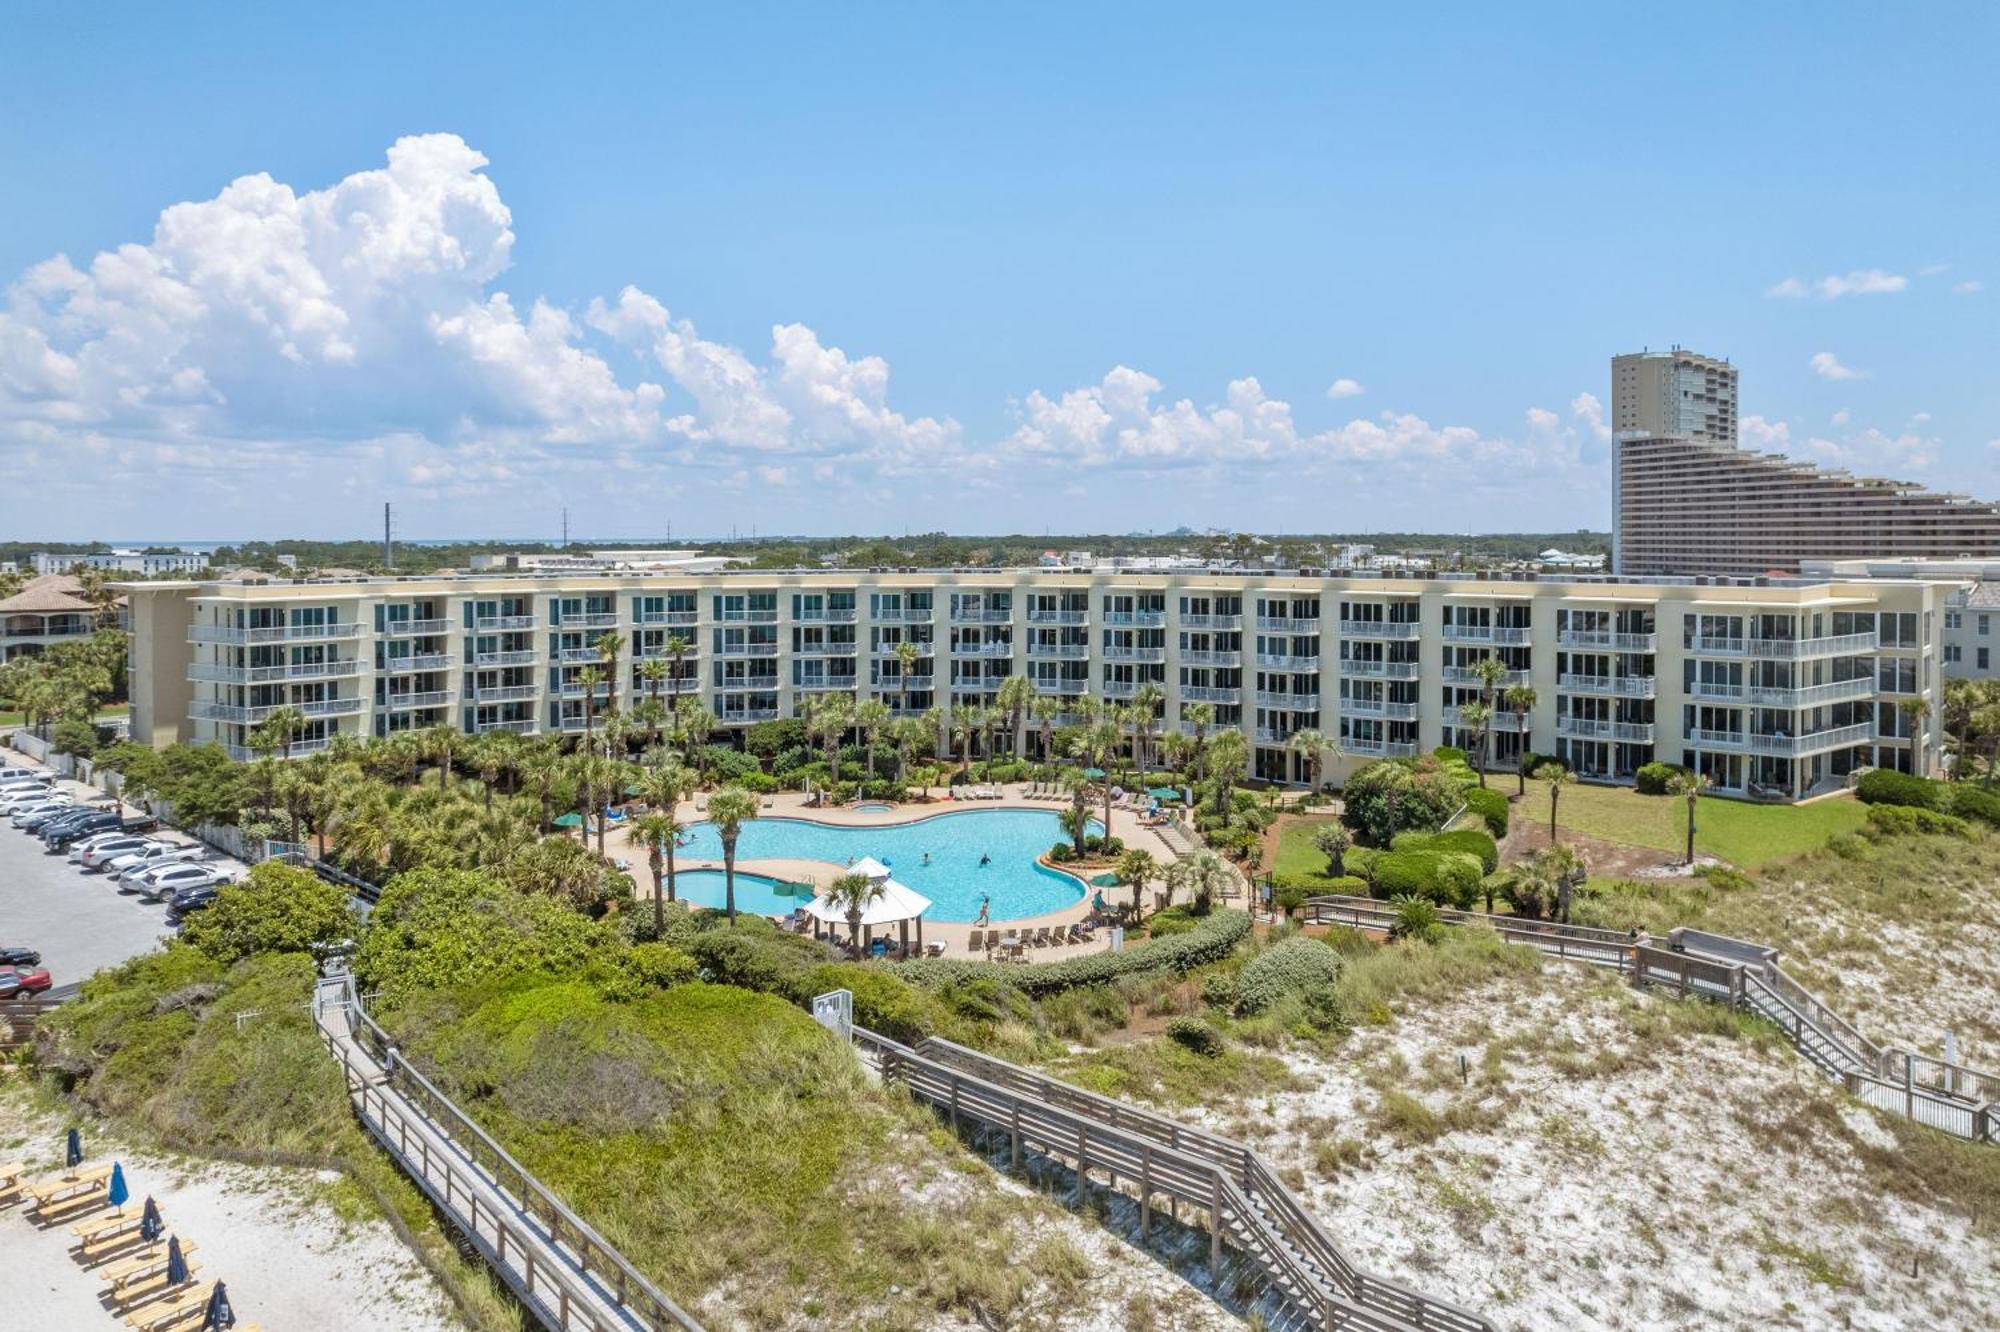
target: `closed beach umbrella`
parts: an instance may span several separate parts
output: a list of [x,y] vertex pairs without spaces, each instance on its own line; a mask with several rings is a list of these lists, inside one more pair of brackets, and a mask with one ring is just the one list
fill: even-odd
[[229,1302],[224,1282],[217,1281],[205,1310],[201,1332],[225,1329],[235,1326],[237,1319]]
[[1090,767],[1083,770],[1083,775],[1086,779],[1093,780],[1101,780],[1107,775],[1103,769],[1095,767]]
[[156,1242],[163,1232],[163,1223],[155,1200],[149,1195],[145,1202],[140,1225],[140,1234],[143,1240],[149,1243]]
[[72,1128],[67,1133],[66,1141],[65,1162],[67,1167],[74,1168],[80,1165],[83,1160],[82,1144],[79,1130]]
[[168,1286],[177,1286],[186,1282],[190,1276],[177,1236],[169,1239],[166,1274]]
[[108,1200],[111,1206],[121,1208],[129,1198],[129,1190],[122,1169],[122,1163],[114,1163],[108,1191]]
[[573,828],[581,826],[583,822],[582,816],[572,812],[559,815],[553,820],[554,826],[564,828]]

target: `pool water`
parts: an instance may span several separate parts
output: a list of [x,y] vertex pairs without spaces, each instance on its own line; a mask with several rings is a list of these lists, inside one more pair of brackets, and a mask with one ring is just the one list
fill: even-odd
[[858,812],[884,813],[892,811],[893,806],[887,803],[879,802],[864,802],[853,805],[852,809]]
[[[794,897],[779,880],[738,870],[735,876],[736,907],[740,913],[769,916],[786,916],[812,898],[810,894]],[[696,906],[723,909],[726,905],[726,888],[724,872],[718,869],[678,870],[674,877],[675,892],[678,899]],[[650,896],[650,884],[642,887],[642,896]]]
[[[1039,865],[1035,858],[1064,836],[1055,812],[1032,809],[987,809],[949,813],[904,823],[867,827],[837,826],[796,818],[758,818],[743,825],[737,845],[737,861],[764,859],[816,860],[839,866],[869,855],[889,866],[894,878],[934,902],[926,920],[968,923],[978,918],[982,898],[991,894],[991,920],[1020,919],[1060,910],[1080,900],[1085,890],[1077,879]],[[692,824],[678,854],[686,859],[721,860],[720,837],[711,823]],[[1092,821],[1090,835],[1101,835],[1101,825]],[[745,909],[739,873],[739,911]],[[788,898],[779,914],[798,904]],[[721,893],[719,870],[714,892]]]

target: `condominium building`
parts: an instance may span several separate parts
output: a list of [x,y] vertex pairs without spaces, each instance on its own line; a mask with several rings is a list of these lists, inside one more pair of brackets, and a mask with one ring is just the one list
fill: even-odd
[[1702,575],[1750,576],[1799,570],[1802,561],[1891,554],[1923,558],[2000,557],[2000,506],[1890,480],[1862,478],[1732,446],[1675,435],[1617,439],[1613,488],[1613,571],[1639,577]]
[[1738,372],[1730,363],[1676,347],[1665,353],[1644,352],[1614,356],[1612,364],[1612,429],[1617,436],[1681,436],[1698,440],[1734,444],[1738,438]]
[[[1536,691],[1525,723],[1500,700],[1491,731],[1496,761],[1551,754],[1593,779],[1625,780],[1654,758],[1696,765],[1724,791],[1787,799],[1833,788],[1858,766],[1935,767],[1935,724],[1912,728],[1901,701],[1937,698],[1940,606],[1953,585],[1910,580],[1642,582],[1532,577],[1338,578],[1236,571],[1161,574],[1026,569],[934,572],[749,571],[704,575],[518,575],[282,582],[132,583],[133,736],[150,742],[215,741],[248,756],[252,730],[281,705],[307,717],[293,753],[322,749],[336,732],[376,736],[444,724],[465,732],[582,733],[588,666],[604,667],[597,640],[609,630],[623,636],[612,678],[595,687],[595,707],[632,705],[650,691],[700,698],[726,729],[797,714],[817,695],[876,697],[904,715],[989,705],[1005,680],[1021,675],[1078,721],[1086,698],[1125,704],[1150,683],[1163,694],[1162,728],[1237,727],[1251,743],[1250,775],[1297,781],[1305,763],[1291,737],[1312,728],[1335,742],[1334,781],[1363,761],[1474,741],[1461,710],[1479,698],[1478,662],[1499,657],[1509,685]],[[665,682],[645,678],[651,660],[666,662]]]
[[59,644],[88,640],[100,626],[99,610],[84,597],[81,581],[67,574],[46,574],[32,578],[14,595],[0,600],[0,662],[39,654]]
[[78,568],[90,568],[107,572],[150,576],[199,573],[208,567],[209,558],[206,554],[180,551],[120,549],[107,552],[88,554],[37,552],[32,557],[36,572],[43,574],[67,574]]

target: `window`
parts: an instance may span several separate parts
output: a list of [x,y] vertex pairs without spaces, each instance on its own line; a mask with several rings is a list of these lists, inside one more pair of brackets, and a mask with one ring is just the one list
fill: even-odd
[[1945,629],[1950,630],[1958,630],[1961,626],[1962,617],[1960,612],[1948,611],[1945,614]]
[[1946,664],[1955,664],[1961,661],[1961,647],[1956,644],[1946,644],[1944,652]]
[[1983,646],[1977,649],[1976,668],[1981,671],[1990,670],[1990,649]]
[[1977,633],[1982,636],[1989,635],[1991,615],[1983,613],[1977,616]]

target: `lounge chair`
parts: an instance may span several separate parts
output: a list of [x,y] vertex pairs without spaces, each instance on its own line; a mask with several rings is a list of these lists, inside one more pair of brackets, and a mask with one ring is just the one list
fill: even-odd
[[947,944],[943,941],[933,941],[924,946],[924,956],[931,957],[942,957],[947,949]]
[[1037,948],[1048,946],[1051,942],[1050,935],[1050,927],[1043,926],[1036,929],[1030,943]]
[[986,931],[976,928],[970,932],[967,947],[968,954],[975,954],[985,951],[990,951],[990,945],[986,945],[985,936]]

